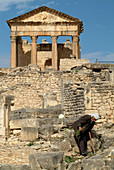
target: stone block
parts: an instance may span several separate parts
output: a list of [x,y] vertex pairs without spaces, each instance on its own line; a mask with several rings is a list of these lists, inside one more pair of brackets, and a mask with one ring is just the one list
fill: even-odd
[[31,166],[25,165],[0,165],[0,170],[33,170],[29,167]]
[[110,167],[108,166],[103,166],[102,170],[110,170]]
[[[42,169],[57,169],[59,167],[63,167],[62,165],[60,166],[61,163],[63,163],[64,156],[64,152],[47,152],[49,153],[44,153],[30,154],[29,157],[29,162],[31,167],[35,167],[34,168],[33,170],[40,170],[40,166]],[[58,170],[62,170],[64,169],[60,169]]]
[[82,166],[83,170],[90,170],[88,169],[95,170],[99,170],[103,168],[104,164],[104,159],[103,161],[102,157],[92,157],[94,158],[87,159],[83,159],[82,164]]
[[21,129],[23,127],[28,127],[26,126],[32,127],[36,127],[38,125],[38,121],[35,119],[19,119],[17,120],[11,120],[10,123],[10,129]]
[[21,130],[13,130],[13,134],[17,136],[19,136],[21,134]]
[[67,152],[71,150],[71,146],[69,141],[66,140],[62,141],[59,145],[59,150],[62,151]]
[[29,164],[32,170],[41,170],[41,167],[38,161],[38,156],[37,158],[34,154],[30,154],[29,157]]
[[54,134],[54,129],[53,125],[47,124],[48,125],[44,125],[40,126],[39,133],[48,137],[53,134]]
[[72,164],[71,162],[68,168],[68,170],[81,170],[81,162],[73,162]]
[[63,163],[59,163],[56,169],[57,170],[66,170],[66,162],[64,161]]
[[26,141],[33,141],[37,139],[38,137],[38,128],[36,127],[22,127],[21,132],[21,140]]

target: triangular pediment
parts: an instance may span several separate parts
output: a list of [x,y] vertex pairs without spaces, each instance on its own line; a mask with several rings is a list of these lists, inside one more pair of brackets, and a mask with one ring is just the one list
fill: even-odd
[[8,24],[16,22],[45,22],[49,23],[54,22],[80,22],[80,20],[64,13],[58,11],[54,9],[44,6],[43,6],[39,8],[38,8],[27,13],[14,18],[7,21],[8,23]]
[[72,22],[72,20],[63,18],[59,16],[57,16],[54,14],[52,14],[46,11],[42,11],[44,12],[39,12],[39,13],[29,17],[21,21],[26,22],[44,22],[48,23],[57,22]]

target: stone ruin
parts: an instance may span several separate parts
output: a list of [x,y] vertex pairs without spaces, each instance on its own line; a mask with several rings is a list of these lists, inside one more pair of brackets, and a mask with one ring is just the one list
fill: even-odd
[[[6,21],[11,29],[11,67],[18,67],[27,66],[30,64],[35,64],[39,65],[42,71],[49,69],[59,70],[60,64],[60,60],[63,59],[75,58],[77,60],[81,58],[81,46],[79,43],[80,39],[79,38],[80,35],[83,31],[83,22],[78,19],[56,10],[45,6],[43,6],[38,8],[20,16],[14,18]],[[45,38],[44,40],[43,38],[42,44],[37,44],[37,39],[41,36],[46,36],[51,37],[52,43],[53,44],[46,42]],[[68,38],[66,42],[67,43],[64,43],[58,44],[57,39],[61,36],[72,37],[72,42],[70,42]],[[31,44],[30,42],[29,44],[27,40],[23,40],[23,37],[30,37],[31,39]]]
[[[0,169],[3,170],[81,170],[114,170],[114,88],[114,64],[93,64],[85,59],[81,59],[81,47],[79,43],[79,37],[83,30],[83,23],[78,19],[50,8],[44,6],[19,16],[7,21],[7,22],[11,29],[11,68],[0,68]],[[78,148],[74,139],[74,132],[71,124],[81,116],[86,114],[95,113],[95,112],[100,113],[101,119],[97,121],[93,129],[94,137],[92,140],[95,148],[95,153],[93,153],[90,141],[88,143],[88,150],[92,152],[87,157],[80,156]],[[38,36],[51,36],[52,40],[52,44],[50,44],[44,40],[43,40],[42,44],[37,44],[37,40]],[[67,39],[66,43],[61,44],[57,44],[57,38],[60,36],[72,36],[72,43]],[[30,44],[27,40],[22,40],[22,36],[30,36],[32,41]],[[62,118],[58,118],[61,114],[65,116]]]
[[[0,168],[7,170],[25,170],[33,170],[40,169],[38,170],[48,169],[69,170],[82,169],[86,170],[91,169],[91,170],[98,169],[109,170],[114,168],[114,162],[113,158],[114,152],[113,148],[114,144],[113,138],[114,138],[114,97],[114,84],[113,80],[114,74],[113,70],[114,66],[113,65],[97,64],[91,64],[89,63],[74,67],[70,70],[58,71],[41,71],[38,66],[30,65],[28,67],[6,68],[0,68],[0,117],[1,115],[0,124],[0,143],[1,147],[0,162]],[[101,119],[97,121],[96,125],[93,130],[95,137],[93,141],[96,153],[95,155],[92,153],[86,157],[79,156],[79,151],[73,136],[74,132],[72,128],[72,123],[82,115],[97,112],[101,115]],[[92,151],[91,144],[88,142],[88,150]],[[64,118],[60,119],[59,115],[64,113]]]

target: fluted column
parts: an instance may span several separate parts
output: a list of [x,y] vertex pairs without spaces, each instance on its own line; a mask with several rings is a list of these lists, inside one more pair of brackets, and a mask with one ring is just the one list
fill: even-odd
[[58,69],[58,60],[57,47],[57,36],[52,36],[52,68],[56,69],[57,71]]
[[72,37],[73,39],[73,55],[76,56],[76,59],[79,59],[79,36],[74,36]]
[[16,54],[16,38],[18,37],[14,36],[11,36],[11,67],[16,67],[17,66],[17,62],[15,61],[17,61]]
[[37,36],[32,36],[31,38],[32,42],[32,46],[31,55],[31,64],[37,64]]

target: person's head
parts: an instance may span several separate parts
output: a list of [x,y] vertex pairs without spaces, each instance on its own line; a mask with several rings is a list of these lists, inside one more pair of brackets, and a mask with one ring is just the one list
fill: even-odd
[[100,119],[100,117],[98,113],[93,113],[95,114],[90,114],[93,121],[95,121],[99,119]]

